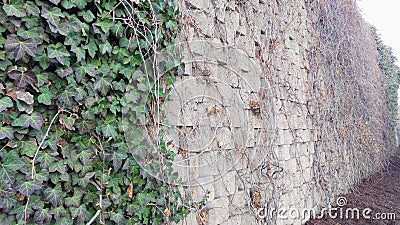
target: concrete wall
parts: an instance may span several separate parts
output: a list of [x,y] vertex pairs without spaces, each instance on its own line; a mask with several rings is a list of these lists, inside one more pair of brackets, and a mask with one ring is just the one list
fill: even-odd
[[[330,90],[321,70],[314,70],[310,59],[317,44],[318,31],[314,29],[318,16],[312,13],[306,1],[275,1],[253,0],[241,1],[213,0],[181,0],[181,7],[183,28],[179,39],[186,71],[174,84],[164,109],[170,127],[167,132],[167,139],[173,141],[173,149],[177,154],[174,167],[182,179],[184,198],[188,201],[192,211],[182,224],[222,224],[226,225],[241,224],[302,224],[302,219],[279,219],[275,216],[263,218],[256,212],[261,208],[271,209],[276,208],[317,209],[332,204],[338,195],[349,190],[362,175],[360,168],[351,163],[356,157],[354,149],[335,149],[338,137],[328,129],[335,127],[327,121],[322,132],[319,120],[321,112],[315,102],[331,101]],[[371,165],[373,171],[380,166],[366,159],[363,165]],[[319,97],[315,95],[317,84]]]

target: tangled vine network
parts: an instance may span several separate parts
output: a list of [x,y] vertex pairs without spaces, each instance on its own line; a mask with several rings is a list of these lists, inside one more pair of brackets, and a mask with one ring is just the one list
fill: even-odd
[[[282,65],[288,65],[290,72],[292,66],[285,41],[290,29],[299,32],[293,24],[297,23],[298,17],[287,11],[300,6],[297,1],[263,1],[264,22],[261,28],[261,38],[257,38],[257,30],[253,24],[258,12],[250,1],[229,1],[220,14],[222,19],[227,8],[240,14],[240,24],[250,28],[246,35],[255,39],[256,58],[263,67],[258,117],[262,120],[262,128],[255,130],[259,139],[255,150],[260,157],[257,163],[249,159],[253,157],[246,152],[242,152],[244,158],[248,160],[246,169],[235,171],[243,184],[248,203],[254,211],[262,205],[267,205],[271,208],[278,208],[288,179],[283,172],[278,148],[280,124],[278,114],[288,117],[295,110],[301,110],[307,114],[307,120],[311,120],[313,134],[316,138],[312,147],[315,151],[313,155],[312,182],[308,183],[306,196],[311,195],[316,188],[327,194],[322,197],[323,204],[329,205],[339,193],[346,192],[363,178],[383,167],[385,160],[394,148],[395,140],[393,129],[389,126],[391,113],[386,99],[387,83],[379,68],[377,47],[370,26],[362,18],[354,0],[329,0],[321,1],[305,0],[304,3],[309,31],[307,55],[307,66],[302,67],[307,73],[306,80],[311,82],[310,88],[306,90],[308,99],[304,103],[298,99],[298,88],[292,87],[289,76],[282,76]],[[228,26],[218,19],[215,20],[211,32],[192,18],[192,11],[202,11],[189,4],[183,11],[183,26],[193,29],[182,35],[188,40],[194,32],[203,40],[215,38],[223,43],[229,42]],[[213,73],[196,63],[193,68],[208,76]],[[300,152],[295,149],[291,153],[301,168]],[[298,136],[288,123],[290,134],[294,141]],[[288,96],[289,101],[279,104],[283,96]],[[265,218],[266,222],[274,222],[272,218]],[[343,185],[337,187],[338,182]],[[213,7],[218,3],[213,2]],[[236,35],[241,35],[239,30]]]
[[[325,151],[325,158],[346,151],[351,152],[352,158],[350,167],[353,173],[348,175],[347,180],[350,186],[359,180],[355,179],[364,177],[380,168],[386,156],[394,146],[393,132],[388,129],[388,119],[386,115],[390,115],[384,94],[387,86],[378,65],[378,54],[375,41],[371,32],[371,27],[361,17],[354,0],[342,1],[331,0],[329,1],[309,1],[310,11],[318,12],[315,27],[319,34],[317,38],[318,44],[310,53],[310,59],[312,63],[311,73],[315,89],[313,91],[315,101],[314,106],[317,110],[314,121],[319,133],[320,141],[317,145],[317,156],[322,157],[321,153]],[[335,173],[322,168],[332,168],[329,164],[324,167],[316,164],[317,172],[321,172],[319,177],[321,185],[326,185],[326,187],[333,188],[334,182],[329,184],[329,176]],[[316,162],[322,162],[325,160],[320,158]],[[356,160],[361,157],[367,160]],[[335,146],[334,150],[327,146]],[[366,162],[365,166],[359,162]]]

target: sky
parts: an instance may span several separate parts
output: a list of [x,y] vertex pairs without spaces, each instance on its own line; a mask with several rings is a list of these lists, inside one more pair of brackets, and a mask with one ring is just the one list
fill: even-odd
[[363,16],[366,21],[375,26],[378,30],[384,43],[385,44],[393,48],[395,56],[398,60],[396,64],[400,66],[400,23],[400,0],[358,0],[357,2]]

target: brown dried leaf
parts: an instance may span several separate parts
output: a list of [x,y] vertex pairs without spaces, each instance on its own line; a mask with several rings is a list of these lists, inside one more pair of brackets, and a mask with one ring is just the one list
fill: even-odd
[[171,212],[169,208],[168,209],[167,207],[164,211],[164,214],[167,220],[168,220],[169,216],[170,218]]
[[18,201],[24,201],[25,195],[21,194],[22,193],[17,193],[17,197]]
[[178,154],[182,155],[183,156],[187,155],[186,154],[186,150],[180,147],[178,150]]
[[133,197],[133,182],[130,182],[130,183],[127,190],[128,196],[131,200]]
[[215,106],[208,108],[207,113],[209,115],[213,115],[217,113],[221,112],[221,110]]
[[19,90],[10,89],[6,89],[6,95],[14,99],[17,99],[17,91]]
[[258,101],[256,100],[250,100],[250,109],[254,112],[252,113],[259,114],[260,112],[260,105]]
[[203,225],[204,223],[208,223],[208,219],[207,215],[203,212],[199,213],[201,214],[196,215],[196,219],[199,225]]

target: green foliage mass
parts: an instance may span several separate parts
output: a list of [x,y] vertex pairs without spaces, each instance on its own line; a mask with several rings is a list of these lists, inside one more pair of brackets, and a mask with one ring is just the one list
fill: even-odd
[[[183,209],[177,206],[179,192],[174,188],[147,175],[134,160],[132,151],[124,137],[123,128],[128,124],[147,116],[146,104],[132,107],[136,114],[128,118],[122,117],[122,109],[129,106],[125,97],[129,90],[137,95],[147,95],[148,90],[142,88],[145,77],[133,73],[145,59],[141,53],[149,53],[152,48],[147,40],[152,37],[158,37],[153,41],[158,49],[173,44],[177,28],[176,19],[179,13],[171,2],[162,0],[142,1],[127,1],[134,10],[134,21],[140,21],[135,29],[120,20],[113,21],[111,15],[120,18],[128,18],[127,8],[115,0],[52,0],[48,1],[36,0],[29,1],[5,0],[0,8],[0,121],[0,224],[85,224],[100,210],[95,223],[103,221],[107,224],[158,224],[173,220],[177,221],[185,214]],[[158,26],[154,26],[153,15],[157,15]]]
[[[387,122],[392,132],[393,136],[389,138],[390,143],[391,147],[395,147],[395,138],[394,136],[398,118],[398,92],[400,77],[400,67],[396,65],[397,60],[393,52],[392,48],[384,44],[382,40],[378,34],[375,28],[372,28],[372,31],[375,37],[376,45],[377,43],[377,48],[379,55],[379,66],[382,73],[384,75],[388,85],[386,92],[387,100],[387,104],[389,109],[390,115],[388,115]],[[393,149],[396,151],[396,148]]]

